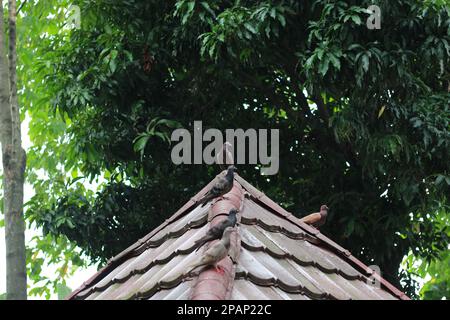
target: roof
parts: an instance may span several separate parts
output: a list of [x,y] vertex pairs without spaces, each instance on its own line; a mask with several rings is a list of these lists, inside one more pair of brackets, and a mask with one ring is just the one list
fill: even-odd
[[[409,299],[407,296],[357,259],[348,251],[325,236],[318,230],[302,222],[259,191],[236,173],[233,189],[222,199],[213,200],[211,204],[201,208],[197,202],[210,188],[222,172],[170,218],[157,228],[109,261],[104,267],[70,295],[68,299],[189,299],[230,300],[265,299],[289,300],[332,299]],[[225,271],[223,275],[208,267],[195,275],[185,273],[188,267],[206,248],[195,252],[194,242],[205,234],[208,229],[223,220],[232,207],[239,208],[238,225],[232,234],[229,255],[218,263]],[[374,278],[379,285],[372,285]]]

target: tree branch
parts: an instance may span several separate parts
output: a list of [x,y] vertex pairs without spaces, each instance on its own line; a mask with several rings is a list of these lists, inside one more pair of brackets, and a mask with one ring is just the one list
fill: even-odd
[[312,99],[310,98],[317,106],[319,115],[324,121],[328,126],[329,118],[329,111],[327,108],[326,104],[324,103],[322,98],[317,96],[314,96]]
[[27,2],[29,0],[24,0],[20,5],[16,13],[16,17],[18,15],[24,6]]

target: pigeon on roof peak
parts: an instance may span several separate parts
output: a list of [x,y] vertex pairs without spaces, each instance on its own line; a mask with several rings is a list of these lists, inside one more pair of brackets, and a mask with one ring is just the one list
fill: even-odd
[[223,220],[219,223],[211,228],[207,232],[203,237],[196,241],[195,242],[196,251],[200,249],[203,245],[211,241],[221,238],[223,234],[225,229],[229,227],[234,227],[237,221],[236,215],[238,212],[238,210],[234,208],[229,211],[228,216],[227,218]]
[[230,165],[227,170],[227,172],[225,176],[220,177],[210,190],[198,201],[202,207],[206,205],[209,201],[215,198],[220,197],[232,190],[234,178],[234,172],[238,170],[234,165]]
[[225,169],[225,165],[233,165],[234,163],[234,158],[232,152],[232,144],[228,141],[223,144],[222,148],[218,153],[216,157],[216,163],[223,169]]
[[214,266],[217,272],[221,273],[225,272],[216,264],[227,256],[230,246],[230,238],[231,234],[235,229],[232,227],[227,227],[224,231],[221,239],[210,247],[203,253],[201,258],[197,261],[192,264],[188,267],[188,273],[190,273],[195,269],[201,266]]

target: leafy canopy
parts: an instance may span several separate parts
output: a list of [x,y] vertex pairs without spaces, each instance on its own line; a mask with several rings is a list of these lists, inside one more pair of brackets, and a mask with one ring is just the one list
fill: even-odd
[[[448,215],[449,167],[449,145],[450,17],[446,1],[374,1],[381,9],[382,22],[380,31],[366,28],[367,8],[373,1],[199,1],[99,0],[73,2],[81,8],[81,28],[57,30],[39,30],[40,38],[34,38],[30,74],[35,80],[25,91],[31,116],[30,135],[34,145],[29,157],[29,178],[36,187],[36,195],[28,204],[27,216],[52,236],[66,236],[95,261],[105,261],[159,225],[217,173],[217,168],[202,166],[175,166],[170,161],[170,147],[164,139],[176,125],[191,129],[194,120],[203,120],[204,126],[216,128],[280,128],[280,172],[276,176],[262,177],[254,166],[241,166],[240,174],[290,211],[300,215],[316,210],[325,202],[331,208],[329,220],[323,231],[367,263],[380,265],[384,277],[411,293],[416,292],[410,273],[398,272],[403,257],[409,253],[430,262],[437,260],[448,245],[448,225],[438,223],[437,212]],[[167,125],[153,126],[155,119],[163,119]],[[41,168],[48,174],[44,179],[35,173]],[[97,187],[98,193],[90,192],[89,183]],[[53,1],[63,7],[66,1]]]

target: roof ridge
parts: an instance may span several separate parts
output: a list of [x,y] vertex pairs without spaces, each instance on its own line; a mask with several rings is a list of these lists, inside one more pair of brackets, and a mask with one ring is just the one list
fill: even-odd
[[[240,251],[241,241],[239,233],[235,229],[231,235],[230,247],[227,256],[216,264],[225,271],[222,275],[210,269],[202,269],[197,278],[192,288],[192,292],[190,296],[190,300],[224,300],[230,297],[234,282],[235,274],[235,268],[234,264],[238,259]],[[210,229],[226,219],[229,212],[232,208],[242,211],[244,196],[243,188],[235,179],[233,182],[233,188],[220,199],[216,201],[210,206],[208,219]],[[241,214],[238,213],[237,218],[240,221]],[[210,245],[216,241],[214,241],[209,244]]]

